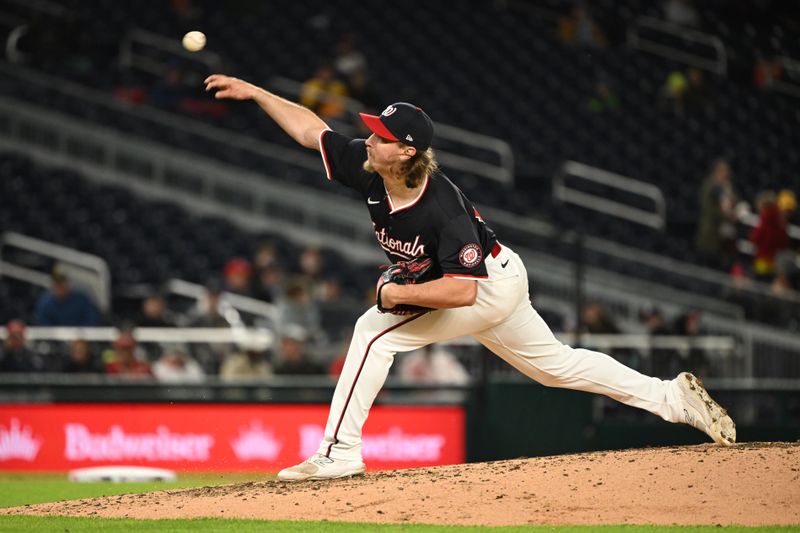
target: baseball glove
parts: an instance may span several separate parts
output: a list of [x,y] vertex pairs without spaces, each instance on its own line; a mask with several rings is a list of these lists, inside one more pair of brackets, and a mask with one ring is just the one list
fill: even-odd
[[382,288],[388,283],[394,283],[403,285],[408,284],[414,284],[420,281],[426,273],[430,270],[433,263],[431,257],[420,257],[409,261],[402,261],[389,266],[381,275],[378,280],[376,290],[376,302],[379,312],[384,313],[389,313],[397,315],[408,315],[428,311],[430,308],[415,305],[405,304],[399,304],[387,310],[382,304],[381,295]]

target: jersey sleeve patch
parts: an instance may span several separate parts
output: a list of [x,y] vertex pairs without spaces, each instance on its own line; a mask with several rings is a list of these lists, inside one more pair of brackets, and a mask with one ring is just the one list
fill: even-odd
[[469,243],[462,247],[458,255],[459,264],[466,268],[471,269],[480,264],[482,257],[482,252],[480,246],[475,243]]

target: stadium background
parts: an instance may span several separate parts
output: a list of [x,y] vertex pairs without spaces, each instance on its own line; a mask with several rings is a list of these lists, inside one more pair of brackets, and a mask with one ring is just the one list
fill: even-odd
[[[800,337],[797,254],[800,231],[794,194],[800,189],[798,9],[780,2],[590,2],[579,8],[570,2],[409,2],[398,8],[354,2],[171,2],[161,6],[103,2],[0,2],[0,25],[5,43],[0,96],[0,323],[4,323],[0,423],[3,469],[57,470],[119,461],[195,470],[272,470],[308,453],[302,442],[317,439],[350,327],[369,302],[381,259],[363,209],[346,190],[326,183],[318,155],[298,148],[251,104],[213,101],[201,88],[205,75],[218,71],[241,77],[317,109],[337,129],[358,135],[357,112],[403,99],[423,106],[437,122],[439,160],[492,226],[527,261],[535,305],[564,341],[608,351],[630,366],[668,379],[684,368],[699,373],[738,423],[741,440],[796,440],[800,434]],[[465,340],[422,353],[400,356],[368,427],[377,468],[659,444],[702,442],[704,437],[688,428],[677,428],[599,397],[546,389],[522,379],[495,357]],[[192,28],[204,30],[210,44],[200,54],[181,51],[179,37]],[[68,304],[50,296],[55,285],[70,287]]]

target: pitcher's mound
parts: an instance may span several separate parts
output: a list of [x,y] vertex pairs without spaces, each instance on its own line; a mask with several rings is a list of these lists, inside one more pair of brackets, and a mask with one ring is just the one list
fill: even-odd
[[274,481],[120,496],[5,509],[3,513],[145,518],[186,518],[205,517],[250,518],[276,520],[328,520],[358,522],[496,525],[544,524],[700,524],[743,525],[800,524],[800,443],[749,443],[727,448],[710,445],[591,453],[374,473],[354,479],[286,484]]

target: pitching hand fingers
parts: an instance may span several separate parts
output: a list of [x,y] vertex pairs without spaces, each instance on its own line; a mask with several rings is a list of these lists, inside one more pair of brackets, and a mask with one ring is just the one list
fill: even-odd
[[204,81],[205,85],[206,84],[229,77],[222,74],[212,74],[207,77]]

